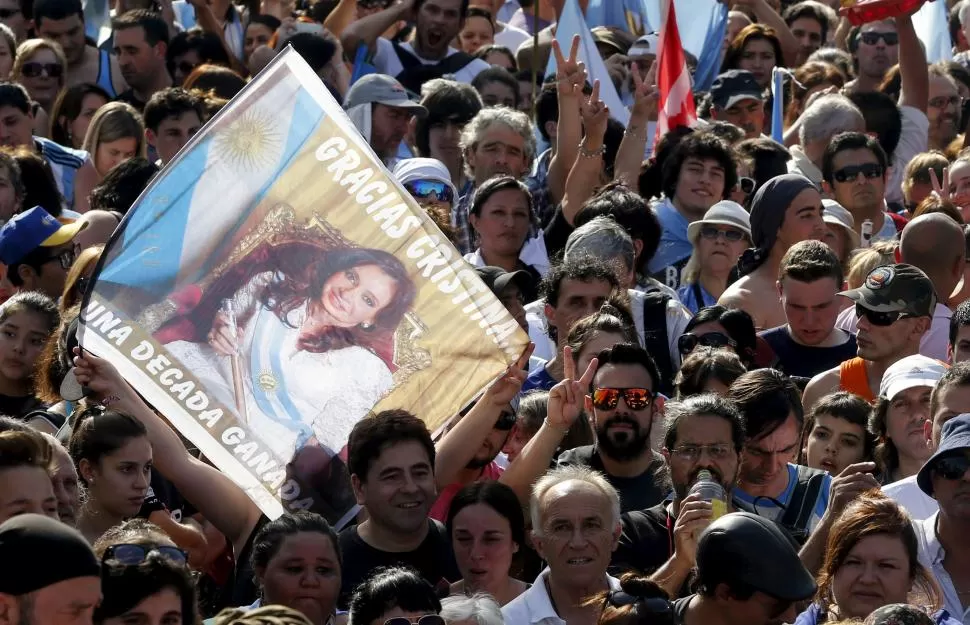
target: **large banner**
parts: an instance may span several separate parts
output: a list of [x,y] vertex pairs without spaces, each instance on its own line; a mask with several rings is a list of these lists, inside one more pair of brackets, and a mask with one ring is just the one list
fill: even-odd
[[203,129],[142,195],[106,249],[82,313],[81,345],[116,364],[131,384],[216,466],[230,475],[272,519],[289,509],[313,508],[340,526],[354,503],[342,454],[353,425],[372,411],[401,407],[421,417],[434,430],[519,356],[528,340],[513,318],[403,188],[388,173],[316,75],[298,54],[288,48]]

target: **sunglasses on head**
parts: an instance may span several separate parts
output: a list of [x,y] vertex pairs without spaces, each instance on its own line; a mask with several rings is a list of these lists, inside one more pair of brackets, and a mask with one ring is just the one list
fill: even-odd
[[654,393],[648,389],[644,388],[595,388],[592,394],[592,403],[594,407],[600,410],[614,410],[618,405],[620,396],[622,396],[627,406],[632,410],[642,410],[648,407],[655,397]]
[[934,463],[933,468],[934,473],[940,477],[949,480],[957,480],[962,478],[970,468],[970,456],[965,452],[957,454],[943,457],[939,459]]
[[404,184],[405,189],[414,197],[418,200],[423,200],[432,199],[444,203],[452,203],[454,199],[454,195],[451,186],[443,182],[434,180],[416,180]]
[[871,310],[857,303],[855,308],[856,318],[865,318],[871,325],[883,327],[891,325],[900,319],[908,316],[902,312],[880,312]]
[[873,163],[866,163],[868,164],[848,166],[835,171],[833,175],[835,180],[841,183],[854,182],[861,173],[866,179],[875,179],[883,176],[884,170],[881,165]]
[[35,78],[40,76],[45,73],[52,78],[58,78],[63,74],[63,69],[61,65],[57,63],[26,62],[22,67],[21,73],[28,78]]
[[716,240],[719,236],[723,236],[724,239],[729,242],[737,242],[742,240],[745,236],[743,232],[731,228],[723,229],[716,226],[703,226],[700,230],[700,237],[710,240]]
[[714,348],[727,347],[736,347],[736,342],[732,339],[724,334],[719,332],[710,332],[698,336],[692,333],[682,334],[678,340],[678,349],[682,355],[686,355],[693,351],[699,345],[706,347]]
[[384,622],[384,625],[446,625],[445,621],[441,616],[434,614],[420,616],[415,622],[406,617],[396,617],[388,619]]
[[867,45],[876,45],[881,38],[888,46],[893,46],[898,44],[898,34],[893,32],[867,32],[860,35],[860,40]]
[[667,615],[672,616],[672,604],[665,599],[658,597],[641,597],[629,594],[623,591],[611,591],[607,596],[607,604],[616,608],[633,605],[638,614]]
[[146,561],[151,554],[156,554],[178,565],[187,565],[187,553],[177,547],[161,545],[117,544],[107,548],[102,559],[102,564],[129,566],[136,566]]

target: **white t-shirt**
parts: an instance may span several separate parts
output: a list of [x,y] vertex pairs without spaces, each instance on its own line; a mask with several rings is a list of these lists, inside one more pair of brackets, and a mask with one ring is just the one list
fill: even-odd
[[924,493],[917,484],[915,474],[882,487],[883,493],[894,500],[907,511],[915,522],[929,518],[939,510],[938,502]]
[[495,34],[494,39],[495,44],[508,48],[514,55],[520,45],[531,38],[528,32],[506,24],[502,24],[503,30]]
[[918,154],[928,150],[928,138],[929,122],[926,114],[919,110],[910,106],[904,106],[900,108],[901,118],[901,132],[899,142],[893,154],[892,165],[885,193],[887,201],[902,203],[903,199],[901,187],[906,167],[911,159]]
[[[377,49],[373,60],[373,64],[378,72],[396,77],[403,72],[404,68],[400,61],[391,41],[384,38],[378,38],[376,43]],[[477,74],[490,66],[484,60],[474,59],[465,66],[453,74],[455,81],[463,83],[470,84]],[[425,59],[416,54],[411,44],[407,43],[400,44],[401,48],[412,54],[425,65],[434,65],[444,59],[432,60]],[[449,47],[446,59],[459,51]]]

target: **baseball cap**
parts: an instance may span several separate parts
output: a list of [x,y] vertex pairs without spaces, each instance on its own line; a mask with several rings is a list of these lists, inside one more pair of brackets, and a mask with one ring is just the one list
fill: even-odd
[[617,28],[604,26],[597,26],[591,29],[591,34],[595,43],[609,48],[617,54],[626,54],[633,42],[633,38],[631,34]]
[[924,272],[912,265],[902,263],[891,265],[878,266],[868,274],[863,284],[857,288],[838,293],[874,312],[903,312],[915,317],[932,316],[937,303],[937,299],[933,285]]
[[398,80],[386,74],[370,74],[359,79],[348,91],[344,103],[344,109],[348,110],[359,105],[369,103],[375,103],[397,108],[410,109],[416,116],[424,118],[427,114],[427,109],[420,104],[411,100],[408,93]]
[[78,531],[55,519],[37,514],[26,514],[13,517],[0,525],[0,563],[33,563],[33,566],[0,566],[0,593],[15,596],[21,596],[66,580],[82,577],[100,577],[99,561],[88,543]]
[[688,239],[695,244],[701,228],[705,225],[722,225],[736,228],[744,232],[750,241],[752,237],[749,213],[740,205],[730,200],[723,200],[714,204],[704,215],[703,219],[691,223],[688,228]]
[[831,199],[823,199],[823,219],[824,223],[840,226],[845,230],[850,239],[852,249],[858,248],[860,244],[860,239],[859,235],[854,228],[854,218],[851,213],[836,201]]
[[932,497],[933,493],[932,479],[932,468],[938,459],[953,452],[970,448],[970,414],[963,413],[945,422],[942,428],[940,442],[936,451],[924,464],[919,470],[916,477],[917,484],[923,492]]
[[726,109],[743,100],[748,99],[763,100],[762,90],[751,72],[744,70],[728,70],[715,78],[710,90],[713,106],[722,109]]
[[519,270],[511,272],[507,272],[501,268],[493,266],[484,266],[475,268],[475,270],[481,279],[497,297],[500,297],[509,284],[515,284],[519,289],[523,294],[532,288],[531,276],[525,271]]
[[643,35],[637,39],[627,52],[627,56],[634,57],[652,55],[656,55],[659,48],[659,38],[658,33],[654,32]]
[[70,241],[86,226],[88,222],[76,221],[64,224],[38,205],[26,211],[16,215],[0,228],[0,262],[6,265],[15,264],[38,247],[57,247]]
[[699,538],[696,556],[697,568],[702,578],[704,569],[719,570],[756,590],[783,601],[800,601],[813,597],[817,588],[812,576],[799,559],[795,541],[773,521],[747,512],[737,512],[722,516],[709,525]]
[[880,385],[879,395],[891,400],[899,393],[912,387],[934,387],[949,367],[940,361],[918,354],[900,359],[887,368],[883,375]]

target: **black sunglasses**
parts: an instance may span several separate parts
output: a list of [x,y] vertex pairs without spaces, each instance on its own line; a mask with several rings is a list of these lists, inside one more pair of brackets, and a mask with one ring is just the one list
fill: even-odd
[[700,237],[710,240],[716,240],[719,236],[723,236],[726,241],[731,242],[738,242],[745,238],[745,234],[741,231],[730,228],[722,230],[716,226],[710,225],[712,226],[703,226],[700,230]]
[[884,169],[880,164],[868,163],[867,164],[847,166],[834,172],[833,176],[836,181],[841,183],[850,182],[854,182],[861,173],[866,179],[874,179],[883,177]]
[[970,456],[965,452],[944,457],[937,460],[933,466],[933,470],[936,475],[948,480],[957,480],[962,478],[970,468]]
[[700,335],[689,333],[681,335],[678,340],[678,349],[682,355],[686,355],[690,353],[699,345],[704,347],[717,348],[729,346],[733,348],[736,347],[736,342],[725,334],[718,332],[711,332]]
[[856,317],[860,318],[864,317],[873,326],[885,327],[891,325],[900,319],[909,316],[905,313],[901,312],[880,312],[869,309],[857,303],[855,307]]
[[633,605],[638,614],[649,614],[661,617],[656,620],[659,622],[668,622],[663,616],[673,617],[673,613],[672,604],[665,599],[658,597],[641,597],[629,594],[623,591],[611,591],[607,596],[607,604],[616,608]]
[[405,617],[396,617],[388,619],[384,622],[384,625],[446,625],[445,621],[441,616],[434,614],[422,615],[415,622]]
[[0,20],[8,19],[12,17],[21,13],[20,9],[12,8],[0,8]]
[[893,46],[898,44],[898,34],[893,32],[867,32],[860,35],[860,40],[867,45],[876,45],[881,38],[888,46]]
[[107,548],[102,559],[102,565],[136,566],[146,561],[150,555],[157,553],[162,557],[176,564],[187,566],[188,557],[185,551],[176,547],[163,545],[117,544]]
[[57,63],[28,62],[23,64],[21,71],[24,77],[33,78],[38,77],[45,73],[52,78],[59,78],[63,72],[63,67]]
[[55,261],[59,261],[61,268],[68,271],[76,260],[76,256],[73,250],[64,250],[58,254],[49,256],[44,260],[44,264]]

